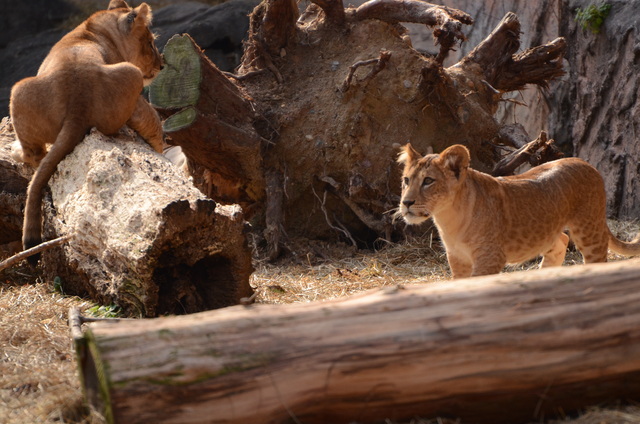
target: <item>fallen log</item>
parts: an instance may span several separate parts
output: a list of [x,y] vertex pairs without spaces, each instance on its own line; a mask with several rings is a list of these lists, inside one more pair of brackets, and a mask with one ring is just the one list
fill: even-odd
[[640,261],[632,260],[606,264],[555,268],[388,289],[336,301],[308,304],[239,306],[186,316],[87,324],[82,334],[76,312],[73,331],[82,382],[88,401],[103,412],[109,422],[132,423],[154,422],[279,423],[358,423],[416,417],[451,416],[477,423],[516,423],[542,419],[599,402],[623,398],[640,400]]
[[[42,264],[46,278],[60,277],[61,287],[66,294],[89,295],[94,301],[104,304],[118,304],[127,315],[151,317],[159,314],[196,312],[240,303],[241,298],[250,296],[251,253],[246,240],[243,213],[237,205],[222,206],[207,198],[167,159],[155,153],[141,140],[126,132],[115,138],[107,137],[94,130],[61,164],[50,182],[51,194],[44,197],[44,239],[73,236],[66,244],[48,249],[43,253]],[[10,127],[4,127],[0,152],[1,175],[10,175],[0,180],[18,181],[15,195],[24,202],[24,193],[30,170],[11,161],[9,144],[16,138]]]

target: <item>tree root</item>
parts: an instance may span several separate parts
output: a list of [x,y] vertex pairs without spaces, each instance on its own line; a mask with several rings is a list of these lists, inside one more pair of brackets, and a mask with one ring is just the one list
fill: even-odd
[[562,60],[567,47],[564,38],[558,38],[547,44],[526,50],[515,55],[520,46],[519,36],[521,27],[517,17],[514,13],[509,12],[487,38],[486,38],[464,58],[458,63],[463,67],[473,67],[477,69],[482,69],[485,76],[484,80],[493,88],[503,92],[521,90],[526,84],[535,84],[546,88],[549,80],[563,75]]
[[366,83],[375,77],[378,73],[384,69],[391,56],[391,52],[383,49],[380,53],[380,57],[376,59],[372,59],[357,62],[350,66],[348,74],[340,88],[340,92],[346,92],[350,87],[352,79],[357,69],[361,66],[374,65],[368,74],[361,80],[356,81],[359,83]]
[[391,23],[406,22],[421,23],[431,27],[436,27],[433,31],[433,35],[436,41],[436,45],[440,45],[440,50],[436,58],[437,63],[442,64],[448,53],[458,41],[465,41],[466,38],[461,29],[463,24],[470,25],[474,23],[470,15],[462,11],[444,6],[440,6],[415,0],[371,0],[358,7],[355,12],[355,18],[359,20],[366,19],[376,19]]

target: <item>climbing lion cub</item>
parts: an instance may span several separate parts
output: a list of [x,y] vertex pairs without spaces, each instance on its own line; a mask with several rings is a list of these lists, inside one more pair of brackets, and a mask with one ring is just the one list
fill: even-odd
[[[41,209],[42,191],[61,160],[79,144],[90,129],[95,126],[103,134],[113,134],[126,124],[138,132],[158,152],[162,153],[163,139],[161,122],[156,112],[140,94],[144,86],[151,82],[161,69],[162,61],[149,28],[152,16],[150,7],[145,3],[134,9],[122,0],[111,0],[107,10],[97,12],[55,44],[41,65],[36,76],[23,79],[14,85],[11,92],[10,111],[12,122],[21,146],[14,156],[37,168],[28,188],[23,231],[23,245],[25,249],[41,243]],[[46,145],[52,146],[47,153]]]
[[534,168],[520,175],[496,178],[469,167],[470,158],[468,149],[461,145],[453,145],[441,153],[422,156],[409,143],[402,148],[397,162],[404,164],[402,195],[398,214],[409,224],[420,224],[432,216],[446,249],[448,261],[454,278],[491,274],[500,272],[507,263],[519,263],[543,254],[542,267],[562,265],[569,238],[563,231],[567,227],[574,242],[582,254],[586,263],[606,262],[608,249],[624,255],[640,255],[640,241],[622,242],[612,235],[606,223],[606,198],[603,180],[597,170],[587,163],[577,158],[560,159]]

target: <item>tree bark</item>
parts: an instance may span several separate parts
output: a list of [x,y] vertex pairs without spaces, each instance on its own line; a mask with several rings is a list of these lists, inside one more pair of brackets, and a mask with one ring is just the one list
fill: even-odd
[[23,211],[26,200],[26,190],[33,171],[25,165],[16,163],[11,157],[11,145],[15,140],[15,134],[7,116],[0,123],[0,254],[7,256],[14,254],[22,249],[21,237],[22,233]]
[[133,423],[154,422],[282,423],[286,422],[325,423],[368,422],[445,414],[478,423],[513,423],[533,421],[612,399],[625,398],[638,400],[640,385],[640,261],[632,260],[617,263],[555,268],[388,289],[341,300],[311,304],[238,306],[194,315],[144,320],[92,323],[75,339],[85,392],[92,404],[104,411],[109,421]]
[[[42,259],[45,275],[60,278],[62,290],[68,294],[89,295],[93,300],[103,304],[118,304],[127,315],[147,317],[170,313],[175,314],[195,312],[237,304],[242,297],[250,296],[251,255],[244,232],[243,215],[238,206],[220,206],[203,196],[179,170],[165,158],[156,154],[131,132],[112,139],[94,131],[61,162],[49,185],[51,192],[44,197],[44,237],[50,240],[60,236],[72,236],[67,244],[44,251]],[[27,182],[32,172],[28,167],[16,164],[10,156],[9,142],[15,140],[15,133],[3,131],[4,142],[0,151],[3,168],[12,170]],[[18,184],[18,188],[25,189],[26,185]],[[25,192],[18,190],[24,200]],[[18,209],[21,227],[22,214]]]

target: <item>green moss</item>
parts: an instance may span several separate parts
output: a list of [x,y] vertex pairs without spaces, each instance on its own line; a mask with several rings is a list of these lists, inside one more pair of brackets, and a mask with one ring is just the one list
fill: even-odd
[[197,114],[196,109],[192,107],[188,107],[172,115],[164,121],[163,125],[163,129],[165,133],[169,133],[173,132],[178,131],[191,125],[195,121]]
[[85,332],[86,346],[94,364],[98,387],[97,387],[99,396],[102,403],[102,413],[107,423],[111,424],[114,423],[114,419],[110,395],[110,389],[111,385],[109,375],[108,365],[103,362],[93,334],[90,329]]
[[595,34],[599,34],[605,19],[609,14],[612,6],[610,4],[603,2],[596,3],[593,3],[583,9],[578,7],[576,10],[576,15],[575,19],[584,31],[589,30]]

